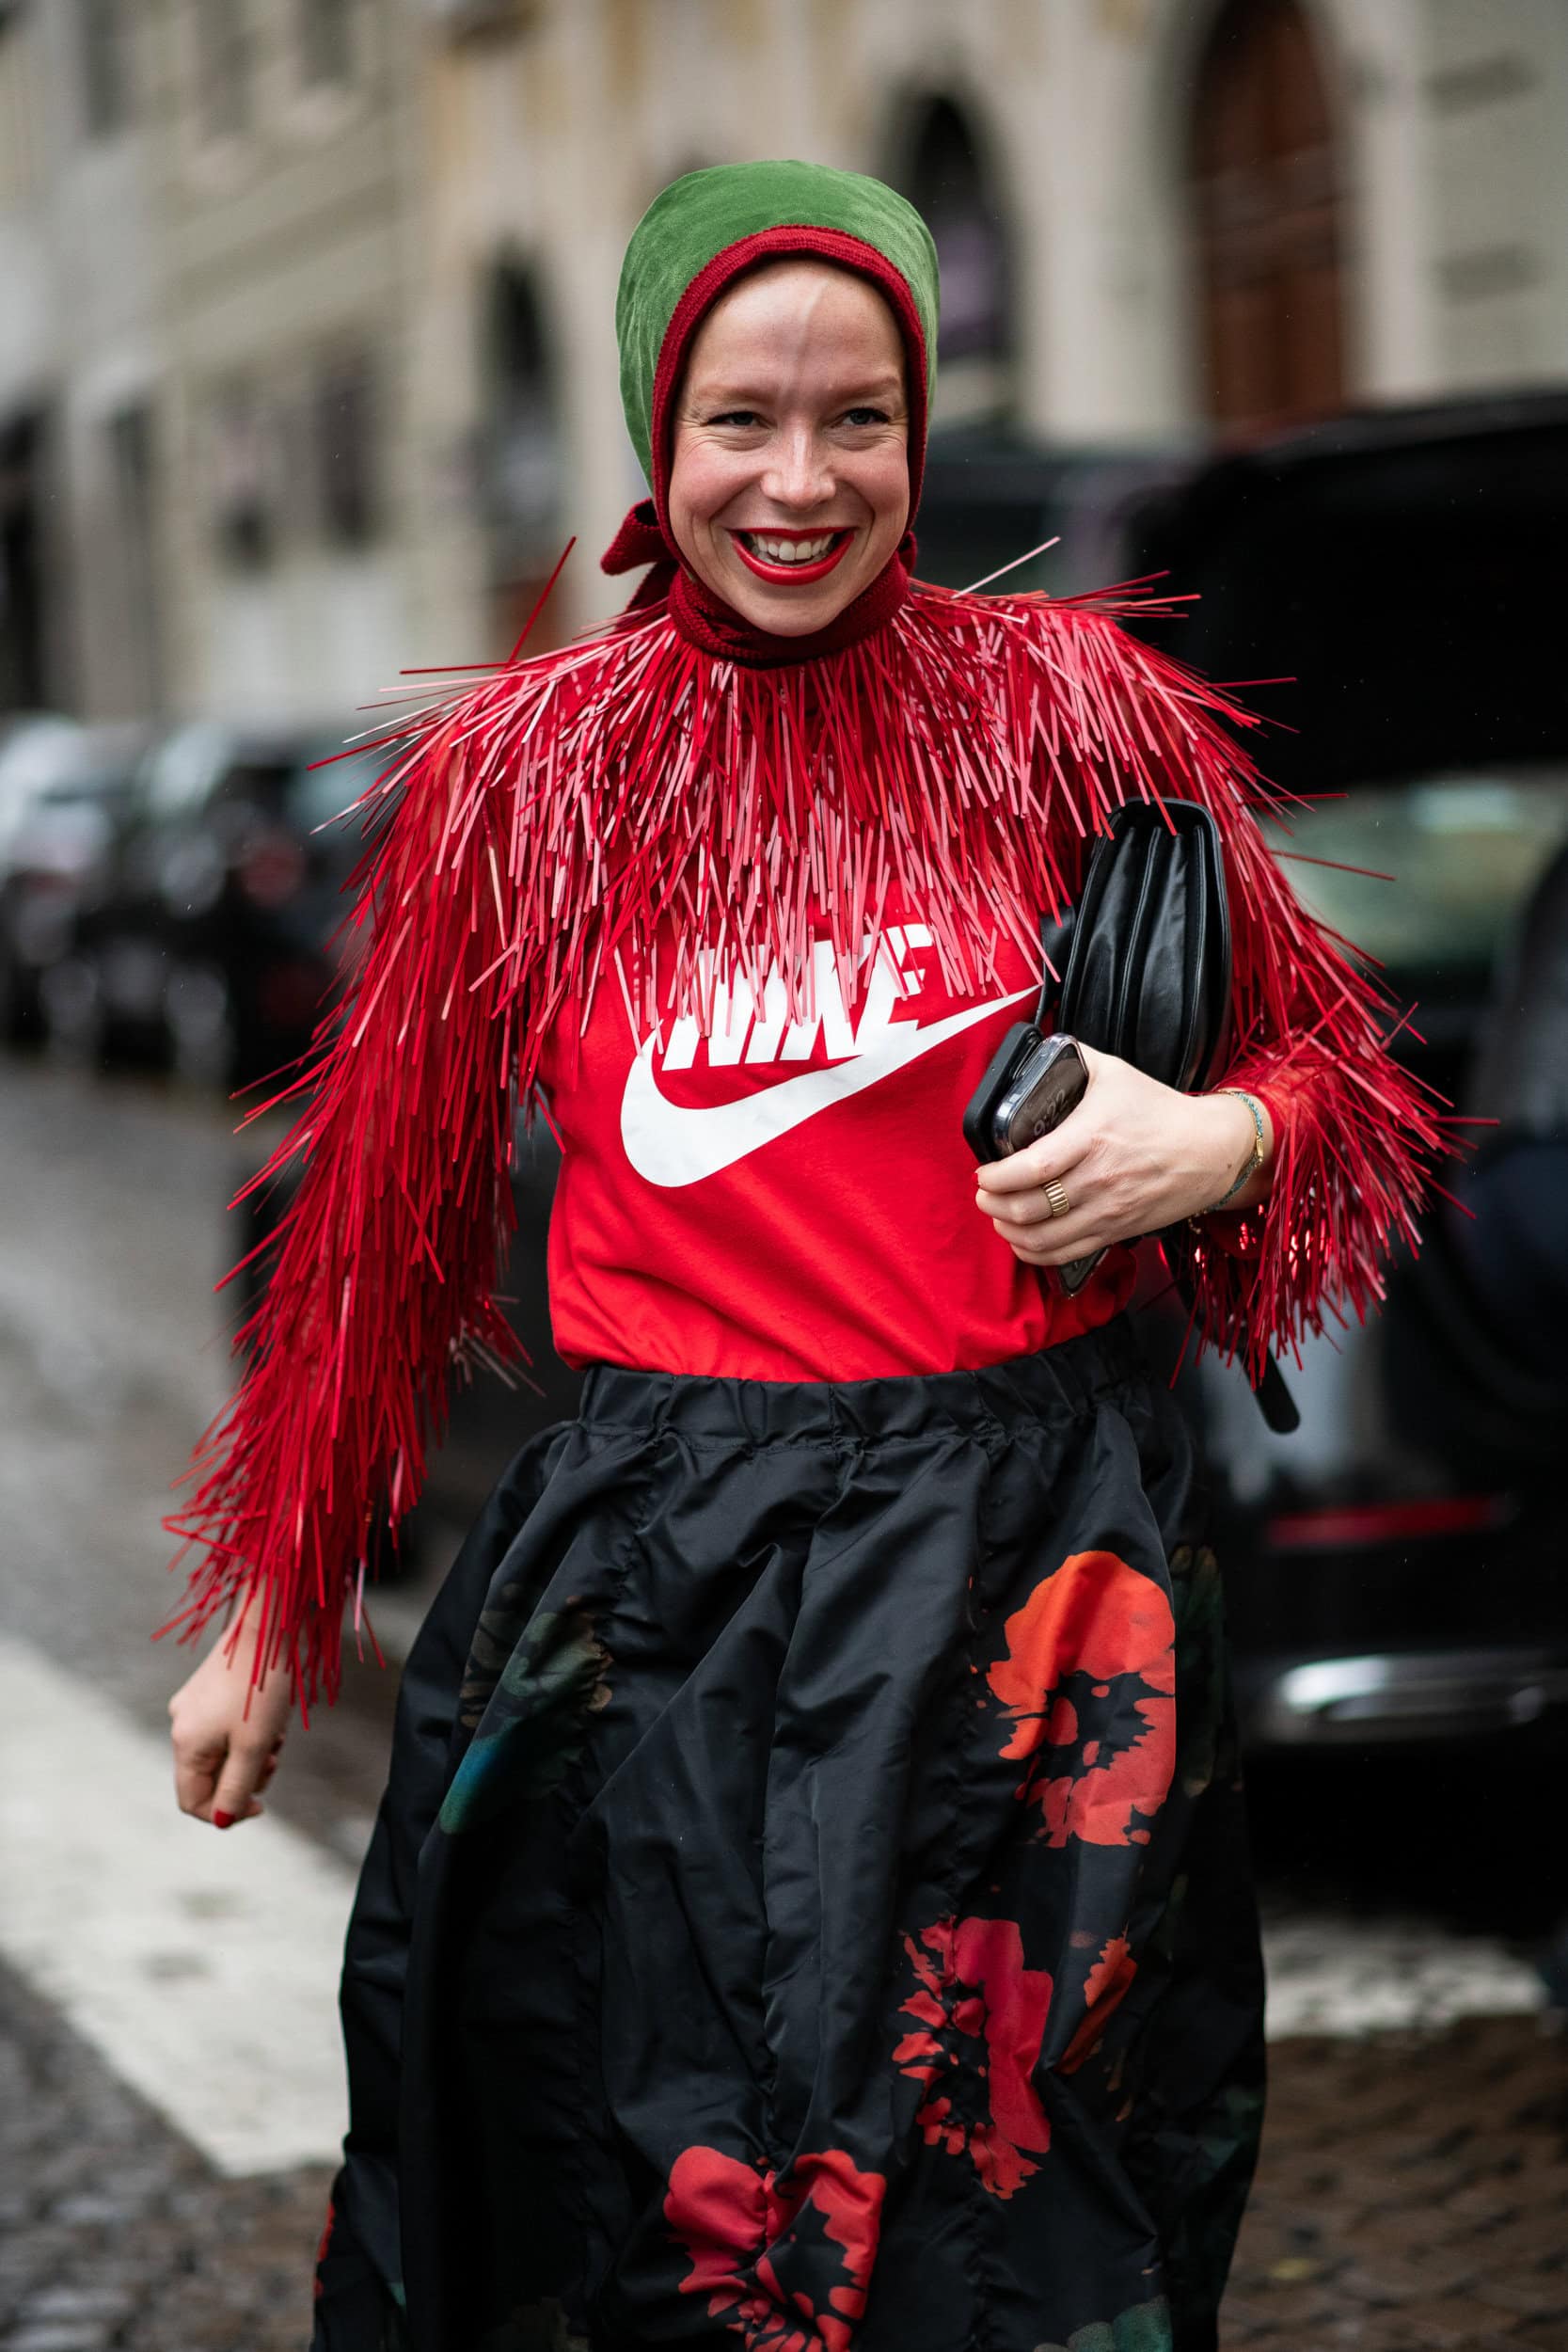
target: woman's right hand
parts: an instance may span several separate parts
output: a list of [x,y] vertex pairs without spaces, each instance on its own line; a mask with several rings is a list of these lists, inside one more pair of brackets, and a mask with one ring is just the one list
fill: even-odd
[[290,1675],[285,1661],[268,1670],[259,1684],[252,1684],[255,1634],[246,1627],[230,1648],[227,1630],[168,1702],[178,1804],[182,1811],[222,1830],[265,1810],[259,1797],[276,1768],[292,1706]]

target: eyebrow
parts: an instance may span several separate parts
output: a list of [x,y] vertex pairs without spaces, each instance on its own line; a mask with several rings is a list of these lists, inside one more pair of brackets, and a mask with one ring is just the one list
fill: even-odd
[[[711,385],[700,379],[685,395],[686,405],[721,407],[766,405],[771,395],[761,388],[721,379]],[[830,393],[830,404],[852,405],[870,401],[902,400],[905,389],[901,377],[890,372],[869,379],[847,379]]]

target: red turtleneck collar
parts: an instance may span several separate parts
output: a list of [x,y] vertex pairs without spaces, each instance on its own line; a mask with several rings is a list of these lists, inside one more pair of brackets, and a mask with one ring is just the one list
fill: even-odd
[[602,568],[610,575],[650,565],[627,610],[637,610],[667,598],[670,617],[682,637],[710,656],[755,668],[780,667],[843,651],[881,627],[900,610],[911,593],[914,541],[910,533],[876,579],[823,628],[805,635],[786,637],[760,629],[715,594],[675,556],[658,525],[653,500],[643,500],[628,513],[602,561]]

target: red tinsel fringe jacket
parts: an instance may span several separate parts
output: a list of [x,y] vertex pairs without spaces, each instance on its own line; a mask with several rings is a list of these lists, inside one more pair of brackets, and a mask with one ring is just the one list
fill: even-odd
[[375,1509],[399,1518],[417,1495],[455,1359],[517,1352],[491,1294],[512,1214],[508,1171],[515,1103],[533,1087],[546,1037],[579,1037],[596,990],[614,988],[643,1032],[685,1013],[708,1025],[716,977],[784,985],[792,1020],[810,1009],[814,935],[827,926],[850,1003],[889,905],[920,904],[949,987],[995,987],[999,955],[1040,970],[1039,917],[1076,889],[1087,838],[1121,799],[1195,798],[1215,811],[1226,838],[1236,957],[1232,1082],[1266,1095],[1277,1128],[1274,1188],[1265,1209],[1197,1253],[1200,1302],[1210,1340],[1223,1347],[1289,1345],[1336,1307],[1361,1314],[1381,1296],[1381,1262],[1396,1236],[1413,1237],[1422,1163],[1440,1140],[1433,1104],[1384,1050],[1388,1009],[1344,946],[1307,915],[1285,883],[1250,811],[1270,799],[1228,728],[1252,722],[1221,693],[1122,632],[1107,604],[959,595],[921,587],[874,636],[809,664],[752,670],[689,644],[662,609],[632,612],[588,643],[492,672],[426,708],[361,807],[388,810],[356,920],[372,928],[345,1010],[289,1092],[308,1104],[258,1184],[304,1144],[308,1165],[261,1308],[245,1332],[249,1371],[198,1450],[195,1497],[171,1527],[205,1549],[175,1623],[187,1638],[233,1602],[262,1610],[269,1657],[289,1656],[304,1700],[337,1689],[342,1611]]

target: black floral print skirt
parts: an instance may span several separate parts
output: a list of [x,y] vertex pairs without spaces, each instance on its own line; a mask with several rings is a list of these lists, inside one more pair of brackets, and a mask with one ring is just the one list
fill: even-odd
[[596,1370],[578,1418],[527,1447],[499,1484],[435,1604],[405,1670],[389,1782],[351,1920],[342,1992],[353,2120],[317,2268],[314,2352],[533,2352],[708,2344],[752,2352],[1207,2352],[1254,2159],[1261,2102],[1261,1979],[1227,1687],[1220,1595],[1181,1420],[1119,1327],[989,1371],[844,1384],[783,1384]]

